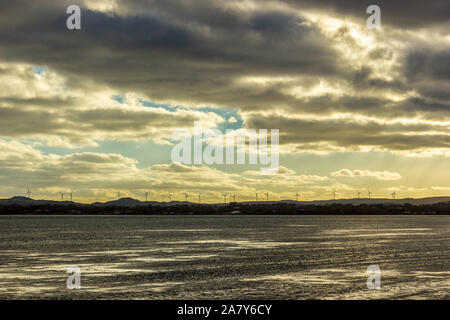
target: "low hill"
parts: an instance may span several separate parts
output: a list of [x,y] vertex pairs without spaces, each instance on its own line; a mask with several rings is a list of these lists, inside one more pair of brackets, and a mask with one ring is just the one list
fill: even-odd
[[0,199],[0,205],[19,205],[24,206],[45,205],[65,205],[76,204],[76,203],[69,201],[65,201],[43,200],[36,200],[26,197],[20,196],[16,196],[8,199]]
[[[127,207],[150,206],[169,206],[192,205],[199,205],[196,203],[181,201],[162,202],[152,201],[142,201],[128,197],[106,202],[97,202],[90,204],[81,204],[69,201],[43,200],[36,200],[21,196],[17,196],[9,199],[0,199],[0,206],[17,205],[24,206],[47,205],[80,205],[89,206],[112,207]],[[347,199],[325,200],[303,201],[286,200],[276,201],[249,201],[239,202],[242,204],[253,205],[270,204],[285,203],[301,205],[318,205],[341,204],[350,204],[354,205],[369,204],[395,204],[400,205],[407,204],[418,205],[433,204],[443,202],[450,202],[450,197],[444,196],[439,197],[413,198],[396,199],[380,198],[359,198]],[[223,203],[217,203],[218,206],[223,206]]]

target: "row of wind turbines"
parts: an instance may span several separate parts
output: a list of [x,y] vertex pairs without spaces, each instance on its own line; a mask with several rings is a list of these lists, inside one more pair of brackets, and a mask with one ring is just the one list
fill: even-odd
[[[72,201],[73,197],[73,192],[69,192],[65,193],[64,192],[60,192],[61,201],[64,201],[64,196],[67,195],[70,197],[70,201]],[[33,194],[28,187],[26,194],[25,192],[26,197],[31,199],[31,195]]]
[[[232,201],[235,202],[236,200],[236,193],[230,194],[225,193],[221,195],[224,197],[224,203],[227,203],[228,196],[229,197],[234,200]],[[187,202],[190,195],[186,192],[184,192],[183,195],[185,199],[186,203]],[[266,192],[262,194],[265,196],[265,201],[269,201],[269,192]],[[397,194],[394,190],[391,195],[392,199],[396,199]],[[202,195],[201,193],[198,193],[198,203],[201,203]],[[145,198],[147,202],[150,193],[148,192],[144,192]],[[255,193],[255,201],[258,201],[260,193],[256,192]],[[372,192],[368,190],[367,192],[368,194],[368,198],[372,200]],[[170,192],[169,191],[168,196],[169,202],[172,201],[172,193]],[[300,194],[296,191],[295,198],[296,196],[296,201],[299,201]],[[336,196],[337,192],[333,189],[333,200],[336,200]],[[357,191],[358,200],[359,199],[361,198],[361,192]],[[118,195],[118,199],[120,199],[121,195],[119,191]]]
[[[224,199],[224,203],[228,203],[227,202],[228,195],[235,203],[236,199],[236,193],[230,194],[224,193],[223,195]],[[61,201],[64,201],[64,195],[68,195],[70,198],[71,203],[73,199],[73,192],[63,193],[65,192],[60,192]],[[269,192],[262,193],[265,197],[265,201],[269,201]],[[151,192],[144,192],[145,200],[148,201],[149,196]],[[30,199],[32,193],[29,188],[25,194]],[[186,192],[183,193],[186,203],[190,195]],[[198,192],[198,203],[201,203],[202,198],[202,194]],[[396,199],[397,194],[394,190],[391,195],[392,199]],[[369,189],[367,192],[369,200],[371,199],[372,193]],[[170,203],[172,200],[172,193],[168,192],[168,197]],[[260,193],[255,192],[255,201],[257,202],[259,198],[258,197]],[[336,190],[333,190],[333,200],[336,200],[336,194],[337,194]],[[299,201],[300,194],[297,191],[295,195],[297,201]],[[118,200],[123,196],[119,191],[117,195]],[[361,198],[361,192],[357,191],[358,200]]]
[[[221,195],[224,197],[224,203],[227,203],[227,199],[230,198],[235,202],[236,200],[236,193],[230,194],[225,193]],[[190,195],[186,192],[184,193],[183,193],[186,202],[187,202]],[[202,195],[201,193],[198,193],[198,203],[201,203]],[[172,201],[172,193],[169,192],[168,195],[169,202]],[[270,200],[269,199],[269,194],[267,191],[264,195],[266,196],[266,201]],[[148,201],[148,192],[143,193],[145,194],[146,201]],[[256,191],[255,196],[255,200],[258,201],[258,194]]]

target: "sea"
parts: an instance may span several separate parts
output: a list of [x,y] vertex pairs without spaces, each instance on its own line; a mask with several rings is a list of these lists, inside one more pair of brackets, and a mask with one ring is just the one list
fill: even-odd
[[0,299],[220,299],[450,299],[450,216],[402,216],[368,215],[348,216],[324,215],[204,216],[72,216],[63,214],[56,216],[0,216]]

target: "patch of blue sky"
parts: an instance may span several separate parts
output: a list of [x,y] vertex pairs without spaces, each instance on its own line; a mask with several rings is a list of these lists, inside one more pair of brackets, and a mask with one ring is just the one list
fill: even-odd
[[217,114],[227,120],[224,122],[219,124],[218,129],[222,131],[224,131],[227,129],[231,129],[235,130],[243,127],[243,122],[241,118],[237,112],[235,110],[231,109],[217,108],[203,107],[201,108],[195,109],[204,112],[212,112]]
[[113,94],[112,99],[122,104],[124,101],[124,96],[120,95],[114,95]]
[[140,99],[138,100],[146,107],[157,108],[166,110],[172,112],[174,112],[181,109],[188,109],[181,106],[172,106],[165,104],[158,104],[153,102]]
[[[220,108],[203,107],[192,109],[205,113],[210,112],[215,113],[226,120],[218,125],[218,129],[224,131],[227,129],[231,129],[235,130],[243,127],[243,122],[236,110],[230,109]],[[170,112],[174,112],[178,110],[189,109],[189,108],[182,106],[173,106],[165,104],[160,104],[145,100],[139,99],[143,106],[153,108],[160,108],[166,110]],[[116,95],[112,98],[122,104],[124,100],[124,96]]]
[[[222,108],[200,107],[202,108],[196,108],[192,110],[194,110],[206,113],[212,112],[222,117],[222,118],[226,120],[218,125],[218,129],[224,131],[227,129],[237,129],[242,128],[243,122],[241,118],[235,110]],[[147,107],[157,108],[161,108],[171,112],[175,112],[176,110],[185,109],[190,109],[182,106],[171,106],[163,104],[158,104],[148,101],[141,100],[142,104]]]
[[34,66],[32,67],[35,73],[40,75],[45,71],[47,70],[47,67],[43,66]]

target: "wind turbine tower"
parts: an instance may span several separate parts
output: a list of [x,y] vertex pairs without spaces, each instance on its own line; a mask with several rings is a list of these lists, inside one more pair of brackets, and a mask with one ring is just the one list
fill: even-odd
[[198,202],[200,205],[201,201],[201,195],[199,192],[198,197]]
[[270,200],[269,199],[269,193],[267,192],[265,193],[266,197],[266,201]]
[[370,191],[368,191],[368,196],[370,200],[371,198],[371,196],[372,192]]
[[227,193],[223,194],[224,198],[224,202],[226,205],[227,201],[227,194],[225,194]]
[[360,198],[361,192],[359,191],[357,191],[358,200]]
[[187,202],[188,201],[188,197],[189,197],[188,193],[184,193],[185,201]]
[[117,198],[120,199],[121,198],[121,194],[119,191],[117,194]]
[[255,197],[257,203],[258,200],[258,194],[259,193],[255,192]]
[[296,198],[297,203],[299,198],[299,194],[297,191],[295,195],[296,197]]
[[333,190],[333,200],[336,200],[336,192],[337,191]]
[[60,191],[61,201],[64,201],[64,197],[65,193],[61,192]]
[[171,202],[172,198],[172,196],[170,192],[168,194],[169,202]]
[[396,193],[394,190],[392,194],[391,194],[393,199],[397,198],[396,197]]
[[72,190],[69,194],[70,198],[71,203],[72,202],[73,194]]
[[149,192],[145,192],[145,197],[147,203],[148,199]]
[[27,197],[30,198],[32,193],[28,187],[26,194]]

